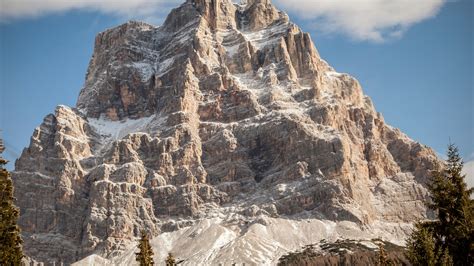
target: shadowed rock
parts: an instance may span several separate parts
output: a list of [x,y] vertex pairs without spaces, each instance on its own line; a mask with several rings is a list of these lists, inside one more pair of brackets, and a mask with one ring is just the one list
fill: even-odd
[[423,203],[427,195],[424,183],[438,163],[435,153],[427,147],[413,141],[398,130],[387,125],[353,77],[335,72],[319,55],[309,35],[303,32],[267,0],[254,0],[235,5],[229,0],[189,0],[170,13],[163,26],[157,27],[139,22],[129,22],[98,34],[84,85],[75,108],[60,106],[33,133],[29,147],[24,150],[13,173],[26,252],[31,258],[41,261],[70,263],[93,253],[113,258],[132,243],[143,228],[155,236],[161,231],[172,231],[208,218],[215,212],[257,219],[257,215],[293,218],[303,215],[319,219],[354,222],[364,227],[379,221],[398,223],[426,217],[428,213]]

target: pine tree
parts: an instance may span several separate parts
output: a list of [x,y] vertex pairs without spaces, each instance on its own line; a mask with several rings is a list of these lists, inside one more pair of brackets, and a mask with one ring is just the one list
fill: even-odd
[[437,258],[438,263],[436,264],[443,266],[452,266],[454,265],[453,260],[447,248],[440,250],[440,251]]
[[447,249],[455,265],[473,265],[474,245],[474,202],[470,197],[474,189],[468,189],[465,179],[465,175],[462,175],[463,162],[456,146],[450,144],[448,148],[448,157],[446,169],[440,172],[435,173],[433,181],[429,187],[431,195],[432,202],[429,207],[438,212],[438,221],[433,223],[436,241],[439,250]]
[[[432,181],[428,186],[431,196],[431,202],[427,205],[438,214],[438,218],[436,221],[426,222],[416,226],[415,230],[412,235],[407,241],[407,254],[411,262],[415,265],[474,265],[474,202],[470,197],[474,189],[468,189],[467,185],[464,181],[465,177],[462,173],[463,163],[456,146],[450,143],[447,154],[448,156],[445,169],[434,173]],[[434,262],[432,254],[436,254]]]
[[153,251],[149,241],[149,237],[145,231],[141,231],[141,238],[138,245],[139,252],[137,253],[136,254],[136,261],[138,261],[140,266],[150,266],[154,265],[153,256]]
[[428,226],[426,226],[422,223],[415,224],[415,229],[407,240],[407,258],[413,265],[428,266],[436,265],[436,260],[435,243],[433,235],[430,231]]
[[166,265],[167,266],[173,266],[177,265],[176,262],[175,258],[173,257],[172,253],[169,253],[168,256],[165,261]]
[[[8,171],[3,166],[8,162],[0,157],[0,265],[20,265],[23,256],[22,247],[22,240],[20,234],[20,229],[17,224],[17,222],[19,215],[19,209],[14,204],[14,199],[13,195],[14,191],[13,186],[13,182]],[[3,146],[0,152],[0,154],[3,150]]]

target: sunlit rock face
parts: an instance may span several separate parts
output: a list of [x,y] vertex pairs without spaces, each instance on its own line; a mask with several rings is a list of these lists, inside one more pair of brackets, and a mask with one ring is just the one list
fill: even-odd
[[[410,139],[398,130],[387,125],[355,78],[337,72],[321,59],[309,35],[289,20],[288,16],[274,7],[269,0],[250,0],[237,5],[229,0],[188,0],[170,13],[163,25],[158,27],[139,22],[130,22],[98,34],[84,85],[75,108],[59,106],[34,132],[29,146],[17,161],[13,175],[26,253],[37,261],[72,263],[94,253],[112,259],[131,246],[143,228],[155,236],[165,232],[172,233],[220,217],[214,224],[234,233],[227,241],[260,241],[265,237],[239,238],[249,232],[246,228],[266,219],[287,219],[286,223],[303,218],[338,223],[350,222],[362,231],[384,223],[382,231],[401,237],[406,233],[399,225],[429,215],[422,201],[428,196],[424,183],[438,163],[435,153],[429,148]],[[223,255],[194,258],[190,263],[214,263],[226,256],[246,257],[236,253],[241,247]],[[271,262],[279,251],[270,252],[250,263]],[[306,239],[281,245],[283,251],[311,241]],[[175,251],[191,254],[191,248]],[[181,244],[174,238],[171,248]]]

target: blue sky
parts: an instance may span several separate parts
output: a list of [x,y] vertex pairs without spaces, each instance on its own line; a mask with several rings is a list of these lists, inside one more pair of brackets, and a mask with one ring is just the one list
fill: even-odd
[[[407,1],[397,0],[401,6],[373,6],[373,17],[356,16],[360,5],[329,6],[308,4],[308,12],[301,11],[307,0],[274,0],[279,6],[290,14],[290,18],[311,34],[321,56],[338,71],[349,73],[357,78],[363,86],[365,93],[371,97],[378,111],[382,113],[389,124],[399,128],[410,137],[443,153],[450,139],[459,146],[466,161],[474,159],[473,76],[473,5],[471,0],[450,1],[436,0],[423,0],[419,2],[433,4],[411,8],[412,12],[404,12]],[[47,114],[52,112],[58,104],[74,106],[81,87],[92,52],[95,35],[99,32],[122,23],[131,18],[160,23],[171,6],[180,1],[163,1],[151,12],[126,12],[134,9],[127,6],[114,5],[112,9],[101,6],[42,6],[43,10],[31,8],[27,9],[8,5],[9,0],[5,0],[0,8],[8,11],[0,11],[0,128],[7,147],[6,158],[13,161],[27,145],[35,127],[39,125]],[[299,9],[287,3],[300,2]],[[367,24],[357,24],[362,20]]]

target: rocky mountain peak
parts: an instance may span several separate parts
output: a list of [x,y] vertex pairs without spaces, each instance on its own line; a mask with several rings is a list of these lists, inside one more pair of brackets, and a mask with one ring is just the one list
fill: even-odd
[[[321,59],[310,37],[267,0],[254,0],[236,4],[228,0],[189,0],[172,11],[161,27],[132,21],[98,34],[84,85],[75,108],[60,105],[34,132],[29,146],[17,161],[13,175],[19,205],[22,211],[20,219],[27,255],[41,261],[71,263],[94,253],[121,264],[142,229],[158,237],[160,246],[166,246],[189,264],[232,264],[231,258],[247,264],[268,264],[288,249],[295,249],[323,236],[329,238],[384,235],[401,241],[409,228],[408,222],[429,215],[423,201],[428,196],[423,183],[439,162],[434,152],[386,124],[355,78],[336,71]],[[278,229],[286,233],[294,227],[294,240],[282,239]]]
[[199,0],[186,2],[179,7],[171,11],[163,26],[158,28],[141,22],[129,22],[116,28],[105,31],[97,36],[93,56],[89,67],[85,85],[79,96],[77,107],[88,115],[99,117],[103,115],[113,120],[119,120],[126,117],[137,118],[150,115],[157,111],[157,91],[160,86],[172,86],[174,79],[169,80],[169,75],[184,72],[185,60],[190,60],[195,77],[207,75],[213,72],[221,78],[230,80],[228,74],[261,70],[269,82],[290,81],[296,83],[304,82],[314,87],[313,95],[317,97],[320,92],[316,89],[320,80],[318,68],[325,69],[329,67],[320,58],[309,35],[303,32],[295,25],[289,22],[287,15],[279,11],[268,1],[250,1],[245,4],[235,4],[230,1]]
[[[214,30],[218,29],[235,28],[250,30],[257,30],[268,26],[278,20],[283,19],[287,20],[287,15],[275,8],[271,1],[267,0],[256,0],[242,1],[239,3],[234,3],[230,0],[219,1],[215,0],[188,0],[187,2],[175,10],[178,13],[185,13],[188,15],[194,12],[190,11],[193,7],[200,15],[204,19],[209,22],[209,26]],[[176,14],[172,12],[168,18],[175,19]],[[192,16],[187,17],[191,18]]]

